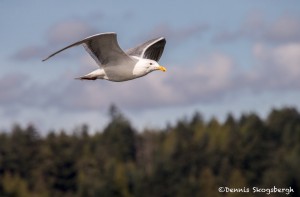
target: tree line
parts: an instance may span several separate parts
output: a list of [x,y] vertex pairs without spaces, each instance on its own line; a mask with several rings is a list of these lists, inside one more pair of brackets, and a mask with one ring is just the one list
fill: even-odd
[[[217,191],[220,186],[232,188],[243,188],[253,187],[270,188],[274,186],[278,188],[293,188],[294,192],[288,196],[300,196],[300,115],[296,108],[273,109],[264,120],[254,113],[244,114],[236,120],[230,113],[223,123],[214,118],[204,121],[200,113],[196,113],[190,118],[182,118],[173,125],[168,125],[162,129],[145,129],[139,132],[133,128],[130,121],[114,106],[109,109],[111,119],[107,126],[101,131],[91,134],[87,125],[83,125],[74,132],[58,131],[52,131],[43,137],[33,124],[23,127],[15,124],[10,131],[0,132],[0,197],[94,197],[117,196],[132,197],[137,196],[156,197],[223,196],[253,196],[253,193],[221,193]],[[273,193],[268,196],[281,196],[286,195],[281,193]],[[254,196],[265,196],[265,192]]]

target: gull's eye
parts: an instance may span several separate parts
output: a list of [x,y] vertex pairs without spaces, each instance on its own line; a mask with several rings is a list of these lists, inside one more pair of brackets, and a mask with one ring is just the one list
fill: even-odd
[[151,66],[153,63],[150,63]]

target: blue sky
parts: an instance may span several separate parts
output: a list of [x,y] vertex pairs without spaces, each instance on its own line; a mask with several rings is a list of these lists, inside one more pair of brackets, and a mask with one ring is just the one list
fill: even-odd
[[[71,130],[83,123],[89,124],[92,130],[101,129],[108,122],[107,115],[108,106],[112,103],[116,104],[131,121],[136,128],[153,127],[162,127],[168,122],[172,123],[186,115],[191,115],[196,111],[201,112],[207,120],[214,115],[222,120],[231,112],[236,118],[242,113],[255,112],[264,116],[274,107],[293,106],[300,108],[300,2],[295,0],[282,1],[278,0],[183,1],[75,1],[43,1],[31,0],[18,2],[3,0],[0,7],[1,44],[0,49],[0,129],[6,129],[16,122],[24,125],[32,123],[42,130],[67,128]],[[168,69],[166,73],[154,72],[142,78],[122,83],[103,81],[78,81],[73,79],[98,67],[81,47],[72,48],[45,62],[40,61],[51,53],[71,43],[96,33],[113,31],[117,33],[120,46],[126,49],[158,36],[166,36],[167,44],[160,63]]]

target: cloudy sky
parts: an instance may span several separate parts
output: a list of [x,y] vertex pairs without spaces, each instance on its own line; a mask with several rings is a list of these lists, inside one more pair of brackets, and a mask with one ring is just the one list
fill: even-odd
[[[300,108],[300,1],[292,0],[259,0],[161,1],[157,0],[147,1],[101,1],[97,0],[83,1],[40,1],[34,0],[20,1],[2,0],[0,8],[1,43],[0,50],[0,129],[10,128],[13,123],[27,124],[33,123],[42,130],[66,128],[70,130],[83,123],[91,125],[92,130],[101,129],[107,122],[107,111],[110,104],[116,104],[136,128],[153,127],[162,127],[168,122],[172,123],[185,115],[189,116],[198,110],[207,119],[213,116],[223,119],[229,112],[238,118],[241,113],[256,112],[264,116],[274,107],[292,106]],[[120,46],[125,49],[158,36],[166,36],[167,42],[160,64],[169,69],[166,73],[154,72],[142,78],[122,83],[103,81],[79,81],[73,79],[97,68],[96,64],[81,47],[72,48],[45,62],[40,61],[51,53],[71,43],[99,32],[117,32]]]

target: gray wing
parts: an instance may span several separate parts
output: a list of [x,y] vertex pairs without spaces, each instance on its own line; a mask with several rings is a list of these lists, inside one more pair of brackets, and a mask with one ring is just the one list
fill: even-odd
[[134,48],[132,48],[126,51],[127,54],[131,56],[136,56],[147,59],[151,59],[156,61],[160,61],[159,60],[163,52],[166,42],[165,38],[161,37],[159,38],[153,39],[146,42]]
[[118,63],[126,61],[133,61],[119,46],[117,41],[117,37],[116,33],[104,33],[100,34],[97,34],[86,38],[82,40],[72,44],[52,54],[42,61],[45,61],[55,55],[69,48],[82,44],[86,50],[98,64],[103,66],[104,65]]

